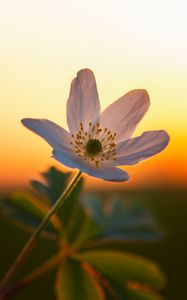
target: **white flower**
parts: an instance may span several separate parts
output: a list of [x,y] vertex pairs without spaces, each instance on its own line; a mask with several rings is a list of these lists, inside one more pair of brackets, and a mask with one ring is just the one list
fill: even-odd
[[152,156],[162,151],[167,145],[169,141],[169,136],[164,130],[149,131],[145,132],[140,136],[132,138],[132,135],[137,125],[147,111],[150,103],[148,94],[145,90],[137,89],[129,92],[120,98],[100,113],[100,104],[94,74],[90,69],[85,69],[78,72],[77,77],[72,81],[69,98],[67,102],[67,121],[70,133],[58,125],[46,119],[34,119],[26,118],[21,121],[26,127],[42,137],[50,144],[53,149],[53,157],[65,165],[71,168],[76,168],[92,176],[100,178],[109,181],[125,181],[129,179],[128,173],[115,166],[131,165],[135,164]]

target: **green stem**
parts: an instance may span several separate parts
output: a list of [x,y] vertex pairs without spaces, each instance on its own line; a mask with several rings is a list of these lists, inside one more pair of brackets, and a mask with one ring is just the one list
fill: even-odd
[[77,171],[77,172],[70,182],[67,187],[60,196],[55,203],[51,209],[44,218],[36,230],[25,245],[13,264],[5,275],[0,284],[0,296],[2,292],[3,293],[12,278],[17,271],[22,265],[34,247],[36,243],[39,238],[42,231],[45,227],[53,214],[57,212],[61,205],[63,205],[65,201],[68,197],[78,182],[81,177],[82,173],[81,171]]
[[58,254],[49,259],[35,270],[30,273],[20,280],[11,286],[4,290],[4,291],[0,299],[3,300],[9,299],[10,297],[14,295],[14,296],[21,291],[35,280],[39,278],[44,274],[50,271],[56,267],[61,263],[63,258],[61,253],[59,254]]

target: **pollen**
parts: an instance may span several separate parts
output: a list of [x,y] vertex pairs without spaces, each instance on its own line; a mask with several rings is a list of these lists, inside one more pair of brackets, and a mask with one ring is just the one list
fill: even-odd
[[82,123],[80,125],[78,132],[72,135],[72,140],[70,143],[73,148],[74,152],[81,158],[93,164],[97,167],[99,167],[101,163],[111,161],[116,160],[116,146],[115,141],[116,133],[112,133],[108,128],[101,128],[99,123],[94,124],[90,121],[86,132]]

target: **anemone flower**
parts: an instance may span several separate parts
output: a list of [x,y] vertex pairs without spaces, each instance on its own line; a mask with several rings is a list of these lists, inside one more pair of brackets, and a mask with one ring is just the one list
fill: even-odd
[[121,182],[129,179],[129,174],[117,166],[134,165],[162,151],[167,145],[169,141],[169,137],[166,131],[162,130],[148,131],[137,137],[131,137],[137,125],[147,111],[150,103],[148,94],[146,90],[140,89],[133,90],[127,93],[110,105],[101,113],[99,100],[95,78],[93,72],[88,69],[83,69],[78,72],[76,77],[72,82],[69,97],[67,101],[67,123],[69,128],[69,132],[53,122],[46,119],[36,119],[26,118],[22,120],[23,125],[45,139],[53,149],[52,154],[54,158],[63,164],[71,168],[76,168],[92,176],[104,179],[104,180]]

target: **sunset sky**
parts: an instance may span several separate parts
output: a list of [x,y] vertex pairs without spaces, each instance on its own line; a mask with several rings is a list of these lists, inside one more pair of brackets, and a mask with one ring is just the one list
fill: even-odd
[[[1,118],[0,135],[1,139],[0,172],[0,187],[29,183],[30,179],[36,178],[39,172],[45,171],[51,164],[64,168],[51,158],[51,148],[46,142],[23,127],[20,122],[23,117],[47,118],[67,128],[65,110],[71,81],[76,75],[77,71],[83,68],[89,68],[93,70],[96,78],[102,109],[131,89],[143,88],[148,91],[151,101],[150,109],[138,127],[135,136],[146,130],[163,129],[167,130],[171,137],[170,144],[165,151],[139,165],[126,168],[132,177],[131,182],[122,184],[130,187],[167,185],[185,186],[187,178],[187,158],[186,154],[187,144],[187,17],[187,2],[180,0],[176,1],[172,0],[93,0],[31,0],[7,0],[0,3],[0,84]],[[87,178],[87,184],[101,186],[104,182],[100,180]]]

